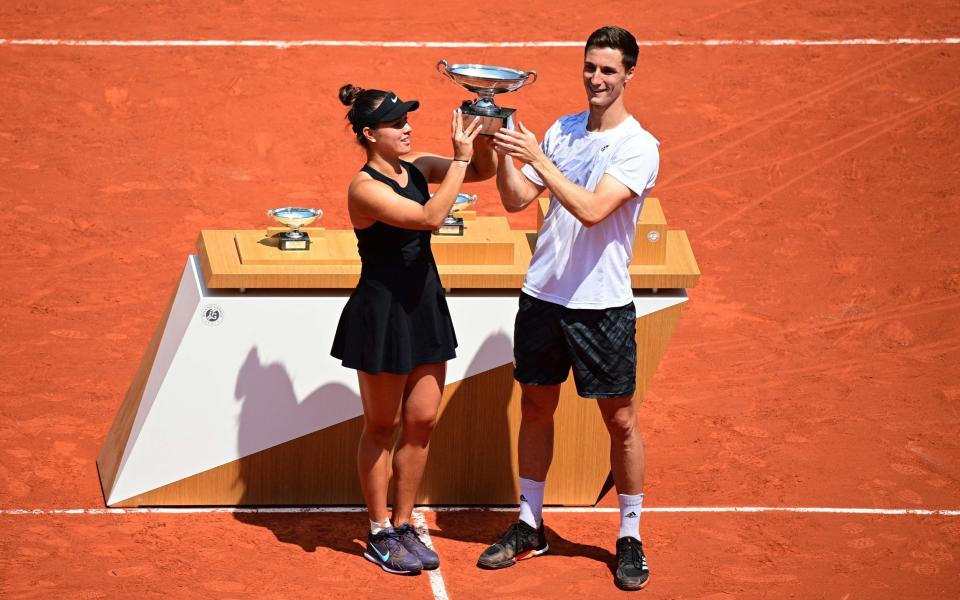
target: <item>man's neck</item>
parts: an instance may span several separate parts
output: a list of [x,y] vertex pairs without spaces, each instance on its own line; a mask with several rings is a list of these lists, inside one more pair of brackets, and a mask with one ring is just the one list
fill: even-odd
[[631,116],[626,109],[622,101],[618,101],[611,105],[606,107],[598,107],[590,106],[587,126],[587,130],[593,132],[600,132],[609,130],[614,128]]

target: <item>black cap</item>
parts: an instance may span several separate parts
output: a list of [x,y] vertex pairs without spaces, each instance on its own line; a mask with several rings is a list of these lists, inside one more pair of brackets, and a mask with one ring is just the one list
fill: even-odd
[[420,104],[418,100],[406,101],[402,101],[394,92],[386,92],[386,95],[380,105],[366,117],[360,127],[372,127],[382,122],[392,121],[401,117],[409,112],[417,110]]

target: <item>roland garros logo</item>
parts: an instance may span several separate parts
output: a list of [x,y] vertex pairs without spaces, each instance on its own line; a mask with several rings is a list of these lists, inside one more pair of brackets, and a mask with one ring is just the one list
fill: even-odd
[[200,314],[202,322],[209,326],[216,326],[222,323],[224,316],[222,308],[216,304],[208,304],[203,307]]

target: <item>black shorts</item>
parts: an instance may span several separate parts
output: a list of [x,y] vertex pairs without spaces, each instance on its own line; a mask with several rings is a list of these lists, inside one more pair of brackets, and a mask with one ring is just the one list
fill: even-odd
[[555,385],[565,381],[572,366],[578,396],[593,399],[632,395],[636,387],[636,311],[633,302],[621,307],[601,309],[571,309],[521,293],[515,322],[514,341],[514,377],[520,384]]

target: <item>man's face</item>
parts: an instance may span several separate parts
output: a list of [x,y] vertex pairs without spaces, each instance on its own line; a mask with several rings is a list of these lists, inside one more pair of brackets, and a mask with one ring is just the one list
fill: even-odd
[[585,54],[583,72],[583,78],[589,104],[594,107],[606,107],[610,105],[622,96],[625,84],[631,79],[634,73],[635,67],[628,71],[624,69],[622,52],[616,49],[591,47]]

